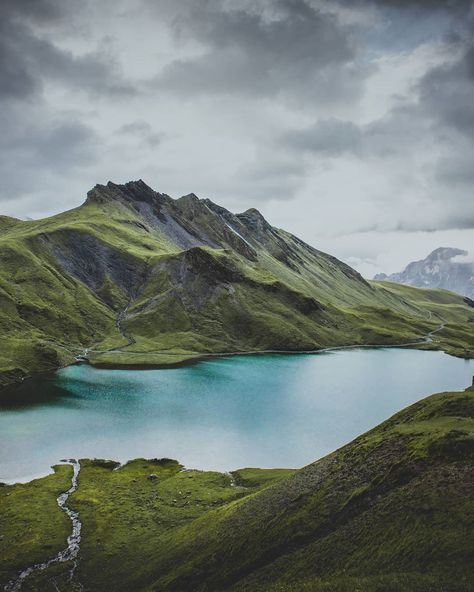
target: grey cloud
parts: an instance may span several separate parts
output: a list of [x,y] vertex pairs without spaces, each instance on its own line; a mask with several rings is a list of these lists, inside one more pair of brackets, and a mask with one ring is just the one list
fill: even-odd
[[122,125],[117,131],[120,134],[142,135],[152,132],[152,126],[145,121],[134,121],[130,123]]
[[[40,166],[49,168],[58,173],[65,167],[79,167],[94,161],[96,150],[97,136],[92,129],[78,121],[71,121],[68,116],[67,120],[52,122],[51,126],[46,129],[36,129],[35,134],[28,142],[28,150]],[[22,148],[24,151],[26,142],[22,143]]]
[[121,126],[117,131],[118,135],[133,137],[145,142],[152,147],[158,146],[165,138],[165,134],[159,132],[155,132],[152,126],[146,121],[137,120]]
[[[4,0],[0,2],[0,98],[2,102],[0,152],[1,198],[29,195],[48,212],[80,202],[76,187],[87,189],[103,176],[117,178],[150,175],[157,189],[184,192],[201,189],[212,198],[240,210],[240,202],[272,208],[283,226],[293,215],[297,233],[307,225],[317,242],[328,228],[341,232],[358,226],[368,230],[397,228],[403,231],[471,226],[474,213],[471,196],[473,162],[472,63],[467,32],[470,2],[459,0],[334,0],[125,0],[96,3],[71,0]],[[386,116],[361,126],[357,122],[384,107],[373,103],[387,95],[365,82],[373,67],[390,73],[392,57],[401,62],[401,85],[434,54],[413,51],[422,44],[433,45],[450,32],[450,57],[460,50],[463,57],[431,70],[407,98],[402,98]],[[98,49],[105,33],[115,38],[108,47],[117,47],[128,69],[124,76],[117,56]],[[74,28],[90,37],[90,51],[77,53],[63,49],[88,47],[80,37],[67,37]],[[152,77],[145,94],[140,80],[136,91],[130,80],[133,75]],[[174,140],[158,160],[153,148],[168,138]],[[58,199],[54,207],[41,203],[48,193]],[[301,130],[310,112],[316,121]],[[369,28],[362,20],[375,13]],[[114,100],[133,95],[133,102]],[[28,212],[28,206],[18,206],[18,211]],[[357,19],[346,16],[359,10]],[[413,10],[424,13],[416,19]]]
[[112,57],[93,52],[78,57],[54,44],[54,32],[66,21],[72,23],[78,4],[65,0],[3,0],[0,5],[0,75],[2,82],[0,89],[0,174],[2,181],[1,201],[19,201],[28,195],[41,194],[48,187],[55,187],[73,178],[76,173],[93,164],[97,160],[99,137],[84,121],[80,113],[65,112],[64,106],[47,103],[44,90],[49,90],[51,85],[62,90],[89,92],[109,96],[122,92],[120,76]]
[[39,118],[35,113],[28,114],[22,113],[22,120],[16,109],[8,107],[2,111],[0,118],[2,133],[0,140],[0,176],[2,180],[2,190],[0,200],[10,200],[41,189],[44,181],[47,177],[54,177],[58,181],[69,178],[73,171],[78,170],[94,162],[97,157],[98,139],[94,131],[69,115],[61,117],[55,116],[47,117],[44,110]]
[[[433,233],[445,230],[466,230],[474,228],[474,214],[468,214],[461,212],[450,210],[448,206],[441,216],[431,217],[427,220],[421,219],[413,213],[409,216],[402,217],[397,223],[390,227],[390,231],[409,233],[415,233],[420,231]],[[376,226],[375,231],[381,231],[380,227]]]
[[174,29],[180,39],[193,38],[203,45],[203,52],[196,56],[173,62],[155,79],[158,89],[181,93],[218,93],[270,97],[279,95],[313,103],[354,99],[360,89],[369,67],[357,63],[357,47],[348,30],[339,23],[336,16],[322,12],[306,0],[275,0],[269,3],[260,1],[251,6],[235,5],[231,8],[218,1],[188,4],[186,12],[174,14]]
[[472,6],[472,0],[371,0],[378,6],[385,5],[393,8],[400,9],[400,8],[412,10],[414,8],[421,9],[426,11],[433,10],[438,10],[454,12],[467,12]]
[[438,121],[442,125],[453,128],[458,132],[474,139],[474,44],[468,46],[460,59],[453,63],[432,69],[422,80],[420,84],[420,101]]
[[13,99],[17,98],[22,99],[33,95],[39,89],[40,85],[39,81],[33,73],[29,69],[27,64],[21,59],[15,59],[15,51],[14,42],[5,35],[1,23],[0,26],[0,77],[1,81],[0,90],[0,99]]
[[[435,177],[440,186],[449,197],[448,204],[458,203],[461,218],[474,228],[474,216],[472,194],[472,185],[474,178],[474,44],[470,35],[464,42],[464,48],[459,59],[449,64],[434,68],[425,75],[419,85],[420,97],[416,115],[420,117],[429,117],[433,123],[433,131],[436,142],[446,147],[445,153],[438,160],[436,168]],[[474,32],[474,20],[470,24],[471,31]]]
[[[334,156],[349,152],[362,156],[373,155],[384,156],[397,154],[404,150],[411,144],[415,145],[420,139],[434,137],[441,143],[454,143],[464,149],[464,141],[474,144],[474,43],[469,39],[464,38],[451,50],[459,52],[459,56],[441,65],[429,69],[413,89],[414,97],[410,99],[403,99],[383,117],[364,125],[356,125],[352,122],[333,119],[317,121],[311,126],[304,129],[287,133],[283,138],[294,148]],[[465,162],[465,153],[463,149],[464,156],[461,160]]]
[[291,131],[284,135],[284,139],[291,147],[300,150],[322,154],[328,156],[338,156],[346,152],[359,153],[362,146],[363,136],[363,132],[360,127],[349,121],[344,121],[332,118],[328,120],[322,120],[305,129],[297,131]]
[[64,16],[68,2],[61,4],[44,0],[32,1],[21,0],[17,2],[10,1],[2,2],[0,10],[0,78],[2,82],[0,89],[0,99],[27,99],[39,94],[44,85],[53,82],[67,88],[86,92],[96,95],[112,95],[133,94],[134,87],[122,78],[118,64],[112,56],[102,51],[94,51],[78,56],[60,48],[36,30],[35,24],[39,22],[53,24]]
[[94,95],[117,96],[127,96],[135,94],[135,88],[131,83],[122,78],[118,65],[112,56],[100,51],[91,52],[81,56],[75,56],[68,52],[59,50],[53,45],[45,41],[34,41],[36,56],[36,66],[45,78],[58,82],[65,86]]
[[66,0],[61,1],[59,0],[2,0],[0,7],[0,16],[4,19],[12,20],[16,18],[25,18],[31,21],[36,21],[41,23],[48,22],[52,22],[56,21],[64,15],[64,9],[72,7],[70,1]]
[[389,8],[397,10],[407,10],[411,12],[415,11],[426,12],[438,11],[447,12],[455,15],[468,13],[473,4],[472,0],[339,0],[339,4],[344,5],[372,5],[378,8]]
[[267,152],[260,154],[255,164],[240,168],[235,175],[234,183],[238,191],[247,196],[254,202],[262,202],[270,200],[285,201],[292,199],[296,190],[301,184],[304,178],[304,164],[284,155],[276,158]]
[[436,172],[436,180],[446,186],[452,186],[458,188],[464,185],[470,188],[474,185],[474,163],[472,155],[469,150],[464,154],[457,154],[454,156],[445,157],[438,162]]
[[409,142],[416,138],[420,131],[412,126],[411,116],[406,114],[406,109],[394,109],[388,116],[365,125],[358,125],[350,121],[335,119],[319,120],[312,125],[303,129],[290,131],[283,134],[281,139],[288,147],[297,152],[304,152],[328,158],[337,158],[348,154],[364,159],[372,157],[377,158],[385,158],[399,154]]
[[[355,125],[352,121],[320,120],[307,128],[288,132],[281,139],[294,153],[313,154],[316,159],[347,159],[348,155],[359,159],[362,164],[372,163],[377,171],[386,171],[386,176],[391,179],[392,195],[382,194],[371,199],[380,199],[387,209],[394,212],[388,224],[394,229],[404,231],[474,228],[474,202],[472,198],[472,185],[474,180],[474,45],[468,36],[462,36],[451,50],[456,52],[443,64],[429,69],[413,89],[413,97],[400,100],[399,104],[384,116],[365,125]],[[422,205],[412,209],[396,206],[398,193],[409,191]],[[379,228],[387,224],[386,220],[380,222]]]

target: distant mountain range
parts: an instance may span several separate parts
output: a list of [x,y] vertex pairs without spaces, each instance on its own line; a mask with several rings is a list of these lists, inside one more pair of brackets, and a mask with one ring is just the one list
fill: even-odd
[[474,330],[473,309],[458,296],[422,291],[405,286],[367,282],[358,272],[339,260],[308,245],[294,235],[270,225],[255,208],[236,215],[209,200],[192,194],[176,199],[155,191],[140,180],[121,185],[110,183],[93,187],[82,206],[46,219],[23,221],[0,215],[0,386],[20,380],[34,372],[55,369],[81,358],[99,366],[139,366],[178,365],[205,355],[276,350],[297,351],[352,344],[391,344],[423,341],[423,336],[443,324],[447,327],[436,335],[436,342],[425,342],[424,347],[441,347],[459,355],[471,357]]
[[[391,281],[423,288],[441,288],[453,291],[470,298],[474,300],[474,262],[462,261],[462,258],[467,256],[469,252],[459,249],[442,247],[435,250],[424,259],[410,263],[402,272],[387,275],[382,273],[375,276],[375,280]],[[458,256],[461,260],[457,260]]]

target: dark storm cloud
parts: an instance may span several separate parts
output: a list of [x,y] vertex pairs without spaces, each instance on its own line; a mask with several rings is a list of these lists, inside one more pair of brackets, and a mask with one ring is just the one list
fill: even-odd
[[5,35],[5,22],[0,23],[0,99],[13,99],[17,98],[22,99],[33,95],[40,88],[40,82],[36,76],[31,72],[24,60],[16,56],[15,40],[10,38],[9,35]]
[[0,4],[0,109],[0,173],[2,180],[1,200],[10,200],[35,191],[48,177],[65,178],[75,170],[93,163],[97,155],[98,135],[83,120],[81,113],[67,113],[67,103],[60,109],[50,106],[45,98],[45,92],[52,87],[65,91],[109,98],[134,92],[132,87],[123,80],[115,60],[105,52],[93,51],[77,56],[55,44],[55,28],[72,24],[81,4],[65,0],[2,0]]
[[373,3],[377,6],[386,5],[398,9],[407,9],[411,10],[414,8],[425,10],[441,10],[451,12],[455,12],[459,11],[464,12],[468,11],[472,5],[472,0],[373,0]]
[[[412,97],[403,99],[383,117],[363,125],[333,119],[317,121],[311,126],[284,134],[282,139],[291,150],[313,155],[317,159],[357,158],[366,163],[373,162],[374,167],[385,167],[389,175],[395,172],[401,180],[406,175],[406,184],[413,183],[413,191],[429,188],[429,207],[400,214],[394,222],[398,231],[474,228],[474,201],[471,196],[474,176],[474,44],[468,31],[474,30],[469,20],[460,31],[454,43],[446,47],[446,62],[428,70],[412,89]],[[422,165],[413,165],[418,159]],[[410,169],[415,166],[413,176]]]
[[35,21],[44,23],[58,20],[65,13],[65,9],[71,7],[71,2],[67,0],[62,1],[58,0],[2,0],[0,7],[0,16],[4,19],[18,18],[19,17],[26,18],[31,21]]
[[23,99],[28,98],[39,92],[47,83],[55,83],[71,89],[83,91],[96,95],[113,95],[130,94],[134,92],[133,86],[123,80],[117,64],[111,55],[97,50],[78,56],[58,47],[50,39],[36,28],[37,24],[53,26],[64,18],[73,18],[74,12],[69,2],[57,2],[42,0],[2,1],[0,6],[0,86],[0,98],[10,98]]
[[385,7],[400,10],[419,11],[428,12],[433,10],[447,12],[453,14],[465,13],[469,11],[473,4],[472,0],[339,0],[339,4],[352,6],[356,5],[370,5],[380,9]]
[[25,98],[31,96],[41,88],[41,80],[30,60],[31,43],[35,38],[29,24],[36,22],[43,23],[53,22],[60,18],[62,13],[59,3],[49,0],[1,0],[0,9],[0,98]]
[[187,10],[174,12],[167,2],[158,2],[157,6],[167,7],[172,16],[174,31],[180,40],[192,39],[202,44],[203,50],[191,57],[170,63],[154,82],[159,88],[178,93],[218,93],[268,97],[282,95],[300,101],[320,102],[353,100],[359,91],[369,68],[357,63],[357,47],[348,30],[342,26],[335,15],[322,12],[306,0],[275,0],[248,4],[231,4],[215,1],[186,4]]
[[460,59],[451,64],[436,67],[426,74],[420,84],[420,100],[425,108],[443,125],[452,128],[458,132],[474,140],[474,42],[465,49]]
[[419,86],[420,93],[418,107],[416,114],[420,117],[430,117],[433,122],[435,140],[449,149],[438,159],[435,176],[436,180],[445,191],[447,204],[457,204],[460,212],[456,217],[464,220],[470,227],[474,227],[474,215],[472,195],[472,184],[474,180],[474,20],[468,26],[469,33],[460,42],[461,48],[460,57],[451,63],[431,69],[422,79]]
[[[295,148],[334,155],[346,152],[365,154],[369,151],[384,155],[383,142],[387,142],[386,153],[398,152],[396,140],[407,139],[410,143],[414,137],[410,135],[410,127],[416,136],[422,128],[426,134],[433,134],[441,141],[465,140],[474,144],[474,43],[470,34],[460,37],[446,50],[451,54],[445,62],[428,70],[414,87],[414,99],[401,99],[398,105],[391,110],[382,118],[362,126],[358,126],[349,121],[331,120],[322,120],[305,129],[288,133],[285,137],[288,144]],[[468,31],[474,33],[474,21],[466,26]],[[391,150],[388,145],[389,141],[393,145]],[[401,149],[407,148],[402,142]]]

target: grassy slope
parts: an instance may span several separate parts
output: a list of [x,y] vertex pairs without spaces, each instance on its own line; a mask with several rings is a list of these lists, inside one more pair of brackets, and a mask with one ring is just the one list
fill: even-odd
[[101,294],[94,293],[82,282],[64,271],[50,254],[49,244],[64,244],[69,234],[91,236],[118,252],[125,252],[133,258],[146,261],[151,252],[172,251],[173,247],[167,239],[148,239],[135,231],[132,213],[116,207],[113,212],[105,211],[94,205],[89,205],[42,220],[0,224],[0,326],[3,338],[0,342],[0,386],[36,371],[50,370],[73,361],[74,355],[81,353],[84,347],[102,341],[105,335],[111,335],[116,343],[122,341],[115,328],[116,310],[124,306],[127,299],[121,290],[106,278]]
[[70,532],[70,521],[57,505],[56,498],[59,494],[69,488],[73,468],[66,465],[57,465],[52,475],[23,484],[12,486],[0,486],[0,586],[4,584],[22,569],[54,556],[65,546],[65,541]]
[[[138,459],[114,471],[115,463],[84,461],[77,491],[70,502],[79,512],[84,525],[79,577],[87,590],[187,591],[282,592],[424,591],[469,592],[474,575],[474,557],[472,481],[474,477],[474,388],[462,392],[437,394],[416,403],[332,454],[298,471],[244,469],[229,475],[210,472],[182,471],[176,461],[147,461]],[[13,528],[20,512],[24,521],[35,524],[41,541],[55,524],[55,534],[63,533],[59,510],[52,507],[58,484],[53,476],[27,484],[0,488],[3,499],[9,500],[9,511],[2,524],[3,544],[8,553],[2,565],[3,578],[23,561],[27,565],[32,557],[45,559],[52,554],[24,532]],[[27,589],[48,591],[50,574],[41,574]]]
[[215,512],[211,519],[204,517],[177,533],[165,557],[156,561],[156,581],[150,590],[325,590],[442,590],[469,590],[474,576],[472,558],[474,552],[472,482],[474,475],[474,389],[461,393],[444,393],[432,396],[406,409],[345,447],[296,473],[288,479],[254,496]]
[[[83,522],[81,550],[81,578],[97,589],[129,590],[131,573],[135,582],[141,579],[142,557],[166,551],[168,533],[195,520],[209,511],[248,495],[294,473],[292,469],[243,469],[232,474],[188,470],[183,472],[180,464],[172,460],[152,460],[136,459],[117,469],[118,464],[111,461],[93,460],[81,460],[80,486],[71,504],[87,517]],[[60,465],[55,468],[55,474],[24,484],[0,487],[2,514],[0,521],[0,587],[25,567],[50,558],[63,548],[70,529],[70,522],[56,504],[56,496],[70,487],[70,466]],[[61,569],[35,574],[26,583],[26,589],[55,590],[49,582],[51,574],[61,574]]]
[[[69,363],[88,346],[91,363],[99,365],[175,365],[207,353],[273,349],[300,350],[340,345],[398,343],[417,340],[443,322],[448,323],[430,347],[439,347],[457,355],[474,356],[474,310],[464,303],[462,297],[439,290],[422,290],[382,282],[366,283],[355,271],[330,256],[309,247],[290,234],[270,227],[263,219],[239,217],[195,199],[169,200],[172,211],[186,225],[192,224],[214,244],[219,241],[223,248],[201,246],[185,250],[164,229],[152,224],[133,206],[122,200],[89,200],[84,206],[41,221],[21,221],[0,216],[0,368],[0,387],[39,370],[50,370]],[[116,328],[116,317],[128,305],[121,328],[136,341],[132,345]],[[227,219],[252,241],[252,248],[227,228]],[[127,346],[121,351],[104,351]]]

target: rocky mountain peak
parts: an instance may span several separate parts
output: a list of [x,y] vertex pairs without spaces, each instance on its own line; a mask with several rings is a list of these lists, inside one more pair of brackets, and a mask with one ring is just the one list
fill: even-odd
[[115,200],[117,200],[125,204],[144,202],[153,205],[166,202],[171,199],[164,194],[159,193],[155,191],[150,187],[141,179],[135,181],[131,181],[124,184],[117,184],[111,181],[108,182],[107,185],[98,184],[91,190],[87,194],[86,204],[91,203],[106,203]]
[[448,247],[440,247],[431,252],[426,258],[425,261],[430,261],[441,260],[446,261],[452,259],[457,256],[468,255],[467,251],[461,249]]
[[255,208],[249,208],[244,212],[240,215],[253,219],[266,222],[266,221],[262,214]]
[[271,227],[262,214],[255,208],[251,208],[242,213],[237,214],[237,218],[244,224],[248,227],[255,231],[267,230]]
[[200,201],[200,200],[196,194],[192,192],[190,193],[185,195],[178,199],[177,201],[188,201],[196,203]]
[[175,200],[175,203],[180,210],[185,211],[191,213],[195,213],[197,209],[199,209],[201,205],[201,201],[195,193],[190,193]]
[[409,263],[402,272],[389,275],[383,274],[376,275],[374,279],[379,280],[391,281],[420,287],[433,288],[442,288],[457,292],[465,296],[474,297],[474,263],[456,259],[456,257],[469,255],[467,251],[458,248],[440,247],[431,252],[425,259]]

